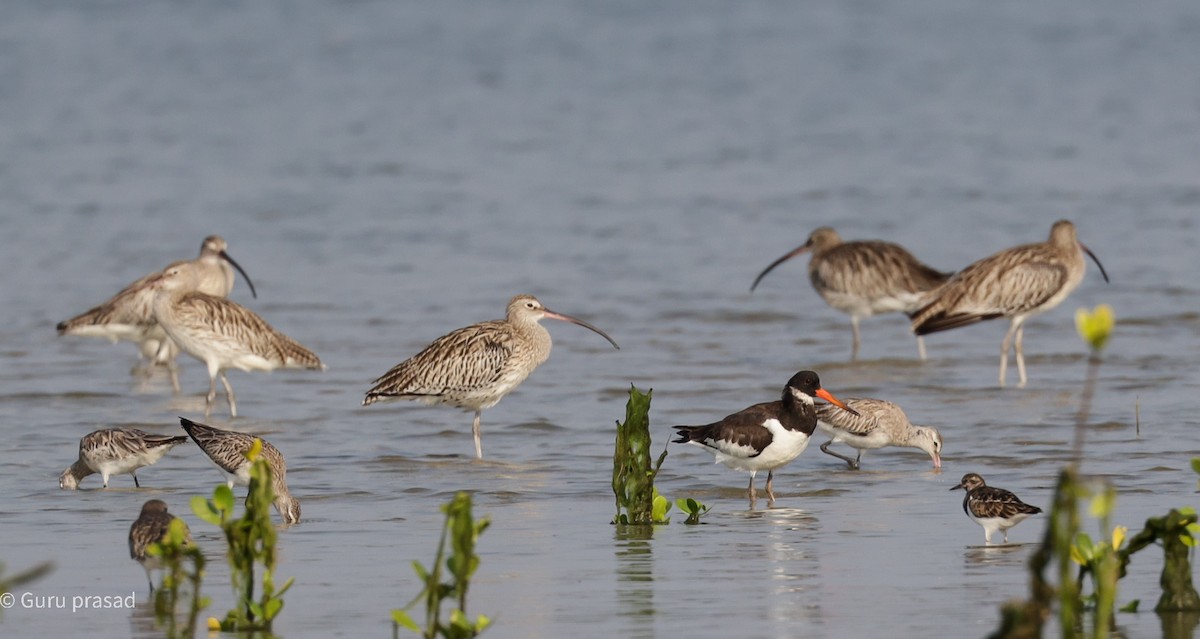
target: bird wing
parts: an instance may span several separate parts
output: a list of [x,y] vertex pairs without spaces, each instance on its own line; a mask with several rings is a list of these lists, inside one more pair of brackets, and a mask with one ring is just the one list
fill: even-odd
[[287,366],[297,366],[316,369],[325,367],[313,352],[271,326],[256,313],[232,301],[200,292],[189,292],[176,299],[173,321],[185,330],[195,333],[202,333],[210,340],[227,342],[231,348],[245,349],[269,361],[275,361]]
[[1033,514],[1040,513],[1041,509],[1023,502],[1013,493],[1004,489],[987,486],[982,486],[970,492],[969,506],[971,514],[978,518],[1010,517],[1016,514],[1024,513]]
[[832,404],[826,403],[819,404],[815,408],[819,422],[844,432],[858,436],[866,436],[881,428],[884,422],[894,417],[897,412],[904,418],[903,411],[897,406],[887,401],[869,398],[848,398],[843,401],[851,408],[857,411],[860,415],[855,415]]
[[515,353],[515,341],[506,338],[507,324],[501,321],[490,321],[459,329],[439,338],[417,354],[395,366],[374,381],[374,386],[367,392],[367,396],[436,396],[455,391],[466,391],[489,387],[504,374],[505,366]]
[[918,293],[930,290],[945,282],[950,274],[940,272],[922,263],[903,247],[892,243],[877,241],[858,241],[841,244],[824,253],[821,258],[810,262],[810,276],[815,288],[858,295],[869,298],[889,297],[907,293]]
[[781,402],[770,402],[749,407],[717,422],[701,426],[677,426],[681,435],[688,437],[688,441],[696,442],[730,456],[745,458],[755,457],[773,441],[773,434],[762,424],[768,420],[775,419]]

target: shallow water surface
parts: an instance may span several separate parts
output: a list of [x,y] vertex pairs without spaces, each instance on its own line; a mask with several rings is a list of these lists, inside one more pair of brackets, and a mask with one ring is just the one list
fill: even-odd
[[[419,590],[410,562],[432,560],[444,504],[459,490],[473,490],[476,515],[490,517],[469,607],[496,620],[486,636],[771,637],[986,636],[996,625],[1000,603],[1026,593],[1025,563],[1046,521],[1036,516],[1010,532],[1011,546],[989,549],[949,488],[970,470],[1044,508],[1069,451],[1088,356],[1071,323],[1075,308],[1109,302],[1119,321],[1097,381],[1083,469],[1110,479],[1120,490],[1115,521],[1133,528],[1172,507],[1196,505],[1196,434],[1199,109],[1200,8],[1191,2],[968,5],[930,0],[914,3],[480,3],[90,4],[9,3],[0,31],[0,226],[6,257],[1,325],[0,558],[12,572],[52,558],[55,572],[23,590],[45,596],[136,594],[136,611],[3,610],[3,636],[154,636],[142,570],[127,556],[126,531],[146,498],[162,498],[187,519],[211,561],[205,587],[218,617],[231,605],[219,534],[187,512],[190,496],[210,493],[221,476],[190,444],[139,475],[60,492],[55,481],[87,431],[113,425],[176,433],[178,416],[200,419],[208,380],[201,364],[182,357],[184,393],[174,397],[164,376],[137,380],[133,347],[54,335],[54,324],[94,305],[137,277],[194,254],[204,235],[220,233],[258,286],[257,300],[240,281],[230,296],[320,354],[328,372],[230,373],[242,415],[230,421],[219,407],[209,424],[263,435],[284,452],[305,521],[281,532],[280,576],[297,578],[276,628],[281,637],[387,636],[391,612]],[[1067,303],[1026,323],[1027,389],[996,387],[1001,321],[930,336],[924,363],[901,315],[865,319],[861,360],[849,363],[850,320],[825,306],[808,285],[803,258],[779,267],[749,294],[754,275],[823,224],[849,238],[895,240],[938,269],[954,269],[1007,246],[1043,240],[1060,217],[1070,218],[1113,278],[1106,286],[1094,267]],[[777,504],[748,507],[745,475],[722,468],[700,449],[673,445],[656,484],[665,496],[697,498],[713,507],[699,527],[674,523],[648,531],[614,528],[610,477],[614,430],[631,383],[655,393],[650,417],[658,447],[676,424],[706,423],[777,394],[794,371],[816,369],[833,394],[888,398],[945,434],[943,473],[916,450],[868,451],[858,473],[814,447],[776,475]],[[557,345],[549,361],[483,419],[484,462],[473,461],[468,412],[414,405],[359,406],[373,378],[452,328],[499,316],[514,293],[535,293],[549,308],[581,317],[613,335],[621,351],[582,328],[547,321]],[[1152,549],[1137,556],[1119,598],[1154,606],[1160,561]],[[1117,617],[1128,637],[1159,635],[1159,618],[1148,612]]]

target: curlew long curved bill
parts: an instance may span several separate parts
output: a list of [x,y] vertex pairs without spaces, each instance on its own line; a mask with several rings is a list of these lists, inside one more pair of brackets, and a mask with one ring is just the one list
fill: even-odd
[[773,269],[780,264],[797,255],[802,253],[810,248],[810,245],[806,243],[782,256],[773,262],[760,273],[755,279],[750,289],[753,292],[761,280]]
[[219,256],[238,270],[246,281],[252,293],[252,296],[256,299],[257,297],[255,288],[250,278],[241,266],[225,251],[220,251]]
[[619,346],[611,337],[601,330],[587,322],[571,316],[551,311],[548,309],[543,309],[544,317],[568,322],[576,324],[586,328],[602,336],[613,345],[615,349],[620,350]]
[[843,402],[835,397],[826,390],[822,388],[817,388],[816,393],[817,397],[837,406],[842,409],[856,416],[861,416],[861,414],[848,406]]
[[1086,254],[1096,263],[1099,268],[1106,283],[1110,282],[1109,278],[1103,266],[1093,252],[1086,246],[1081,243],[1078,244]]

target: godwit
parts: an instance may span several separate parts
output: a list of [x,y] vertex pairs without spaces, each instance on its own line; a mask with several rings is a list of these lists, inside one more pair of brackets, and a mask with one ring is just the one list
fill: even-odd
[[[149,285],[162,271],[142,277],[130,284],[104,303],[82,314],[58,324],[56,329],[60,335],[74,335],[104,337],[112,342],[127,341],[139,343],[139,358],[148,358],[147,370],[154,365],[165,365],[169,370],[173,387],[179,391],[177,368],[174,362],[179,350],[171,344],[161,348],[166,335],[154,320],[152,309],[154,294]],[[204,239],[198,259],[173,263],[166,268],[186,264],[194,265],[196,272],[195,285],[199,291],[219,297],[226,297],[232,289],[234,282],[234,268],[243,275],[255,298],[256,292],[252,282],[240,266],[227,252],[227,242],[219,236],[213,235]]]
[[153,316],[169,337],[183,351],[205,363],[210,377],[210,388],[207,398],[205,416],[210,416],[216,394],[216,379],[219,375],[226,391],[231,416],[236,416],[236,400],[225,373],[228,368],[250,371],[258,370],[269,371],[280,368],[326,369],[317,356],[294,340],[274,329],[255,313],[230,300],[196,291],[194,286],[195,270],[187,265],[179,265],[167,269],[149,284],[154,293]]
[[1008,543],[1007,531],[1031,515],[1040,513],[1043,509],[1023,503],[1014,493],[1003,489],[987,486],[983,478],[974,472],[964,475],[960,483],[949,490],[965,489],[967,492],[963,501],[963,510],[969,517],[983,528],[985,533],[985,545],[991,545],[991,535],[1000,530],[1004,536],[1004,543]]
[[374,381],[374,385],[365,395],[362,405],[366,406],[382,400],[403,399],[414,400],[431,405],[444,404],[474,411],[473,431],[476,457],[482,459],[480,424],[482,410],[493,406],[525,380],[534,369],[547,360],[552,344],[550,333],[538,323],[543,318],[567,321],[584,327],[602,336],[618,349],[617,343],[603,331],[584,321],[546,308],[532,295],[517,295],[508,302],[506,319],[486,321],[456,330],[438,339],[414,356],[398,364]]
[[[783,262],[806,251],[812,251],[808,272],[812,286],[828,305],[851,316],[853,338],[852,359],[857,359],[860,343],[859,319],[880,313],[897,312],[910,313],[920,307],[925,293],[943,283],[951,275],[936,270],[924,264],[899,245],[881,241],[859,241],[843,242],[837,232],[829,227],[819,227],[811,233],[806,243],[777,259],[758,275],[751,287],[752,292],[766,274]],[[919,359],[926,359],[924,340],[918,336]]]
[[154,435],[134,428],[111,428],[94,431],[80,439],[78,459],[60,474],[60,489],[76,489],[83,478],[95,473],[100,473],[106,489],[111,475],[132,474],[136,486],[141,487],[135,472],[141,468],[156,463],[172,448],[187,441],[187,437]]
[[[863,450],[895,446],[915,448],[925,451],[931,457],[935,470],[941,467],[940,453],[943,443],[941,433],[933,427],[913,425],[900,407],[888,401],[869,398],[846,398],[845,405],[857,411],[857,416],[827,403],[816,407],[819,429],[832,438],[820,447],[821,451],[846,461],[851,469],[859,469]],[[852,459],[830,450],[829,446],[835,443],[844,443],[858,450],[857,456]]]
[[223,471],[229,486],[249,484],[251,464],[245,454],[253,446],[255,439],[262,439],[262,457],[270,465],[275,508],[286,524],[299,523],[301,511],[299,501],[290,494],[286,480],[286,462],[278,449],[264,439],[242,433],[215,428],[180,417],[182,427],[217,467]]
[[[161,500],[152,499],[145,502],[138,517],[130,527],[128,541],[131,558],[139,562],[144,567],[152,593],[154,589],[151,571],[162,567],[160,557],[146,554],[147,546],[160,542],[166,534],[172,521],[177,518],[169,514],[167,504]],[[189,532],[187,538],[187,543],[193,543]]]
[[1022,346],[1023,324],[1029,316],[1052,309],[1064,300],[1082,281],[1086,268],[1083,252],[1097,264],[1105,281],[1109,281],[1103,266],[1092,252],[1077,239],[1075,226],[1067,220],[1058,220],[1052,227],[1048,241],[1010,248],[975,262],[955,275],[943,285],[930,293],[929,302],[912,315],[912,328],[918,336],[1001,317],[1010,317],[1011,325],[1003,340],[999,374],[1000,386],[1005,384],[1009,348],[1015,334],[1015,353],[1019,376],[1019,386],[1024,387],[1027,380]]
[[733,469],[749,471],[750,475],[748,494],[751,502],[756,501],[755,477],[758,470],[768,470],[766,490],[770,503],[774,504],[775,498],[772,487],[773,471],[798,457],[807,447],[817,424],[813,397],[819,397],[850,412],[855,412],[821,387],[818,375],[812,371],[800,371],[791,377],[784,388],[781,400],[753,405],[712,424],[696,426],[674,426],[678,436],[674,443],[690,443],[707,448],[715,454],[716,462]]

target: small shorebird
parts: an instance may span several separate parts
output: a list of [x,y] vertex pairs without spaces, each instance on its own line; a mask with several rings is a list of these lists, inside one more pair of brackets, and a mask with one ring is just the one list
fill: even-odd
[[414,400],[430,405],[444,404],[474,411],[473,434],[477,459],[482,457],[480,423],[482,410],[493,406],[523,382],[533,370],[548,359],[552,344],[550,333],[538,323],[543,318],[560,320],[580,325],[602,336],[618,349],[616,342],[604,332],[584,321],[546,308],[532,295],[517,295],[508,302],[506,319],[486,321],[458,329],[438,339],[414,356],[395,366],[373,382],[374,386],[366,392],[362,405],[367,406],[378,401],[399,399]]
[[251,449],[256,439],[262,439],[262,456],[270,467],[274,496],[274,506],[286,524],[299,523],[301,512],[299,500],[290,494],[286,480],[286,463],[282,453],[265,439],[242,433],[220,429],[180,417],[181,425],[193,440],[225,475],[229,486],[249,484],[252,464],[244,454]]
[[[170,514],[166,503],[158,499],[152,499],[145,502],[138,518],[130,527],[128,541],[131,558],[139,562],[145,569],[151,593],[154,589],[151,571],[162,567],[160,557],[146,554],[147,546],[160,542],[166,534],[172,521],[177,518]],[[186,543],[193,543],[189,532]]]
[[983,478],[974,472],[964,475],[960,483],[949,490],[965,489],[967,491],[963,501],[963,509],[969,517],[983,528],[985,533],[985,545],[991,545],[991,535],[1000,530],[1004,536],[1004,543],[1008,543],[1007,531],[1031,515],[1042,512],[1041,508],[1023,503],[1014,493],[1003,489],[987,486]]
[[[819,227],[811,233],[806,243],[777,259],[758,275],[751,287],[752,292],[766,274],[783,262],[806,251],[812,252],[807,272],[813,287],[827,304],[851,317],[853,336],[852,359],[857,359],[860,343],[859,323],[861,318],[888,312],[912,313],[922,305],[925,293],[945,282],[950,275],[936,270],[919,261],[909,252],[897,244],[880,241],[859,241],[843,242],[837,232],[829,227]],[[919,359],[927,359],[923,339],[918,335]]]
[[[162,345],[167,338],[153,318],[152,308],[154,293],[149,287],[152,280],[160,275],[161,271],[143,277],[130,284],[104,303],[56,326],[59,335],[73,335],[103,337],[113,342],[126,341],[139,343],[139,358],[149,358],[145,371],[156,364],[168,367],[174,389],[179,392],[177,368],[174,362],[179,350],[172,344]],[[213,234],[203,240],[199,256],[194,260],[173,263],[166,268],[186,263],[194,266],[197,274],[195,285],[200,292],[225,298],[232,289],[235,279],[233,268],[241,273],[255,298],[256,292],[252,282],[237,262],[228,254],[226,240]]]
[[759,470],[769,470],[765,489],[771,504],[775,499],[772,487],[773,471],[798,457],[807,447],[817,424],[813,397],[818,397],[852,413],[852,409],[821,387],[818,375],[812,371],[800,371],[790,378],[783,390],[781,400],[753,405],[711,424],[695,426],[673,426],[678,437],[673,443],[688,443],[707,448],[715,454],[716,462],[733,469],[749,471],[750,475],[748,495],[752,503],[756,500],[755,477]]
[[219,375],[226,391],[231,417],[236,417],[236,399],[225,373],[226,369],[271,371],[281,367],[325,370],[325,366],[314,353],[269,325],[257,314],[230,300],[200,292],[195,289],[196,269],[182,264],[167,269],[151,282],[150,287],[154,292],[153,317],[171,339],[183,351],[206,364],[210,378],[210,389],[206,399],[205,417],[210,416],[216,396],[216,380]]
[[[935,469],[941,469],[940,453],[943,443],[942,436],[938,430],[932,427],[913,425],[899,406],[888,401],[869,398],[846,398],[845,405],[857,411],[856,415],[829,404],[823,404],[816,407],[819,429],[832,438],[820,447],[821,451],[846,461],[851,469],[859,469],[863,450],[895,446],[915,448],[925,451],[931,457]],[[852,459],[830,450],[829,446],[835,443],[844,443],[859,450],[857,456]]]
[[96,473],[100,473],[106,489],[111,475],[132,474],[136,486],[141,487],[135,472],[141,468],[156,463],[173,447],[187,441],[187,437],[155,435],[133,428],[111,428],[97,430],[80,439],[78,459],[60,474],[60,489],[76,489],[83,478]]
[[1110,281],[1102,265],[1093,253],[1077,239],[1076,228],[1069,220],[1058,220],[1052,227],[1048,241],[1019,246],[1002,251],[969,265],[931,293],[927,304],[912,314],[912,329],[919,336],[1001,317],[1010,318],[1011,325],[1003,340],[999,374],[1000,386],[1005,385],[1009,349],[1015,335],[1015,355],[1019,376],[1019,386],[1024,387],[1027,381],[1022,343],[1024,322],[1030,316],[1057,307],[1084,279],[1086,267],[1084,252],[1097,264],[1105,281]]

